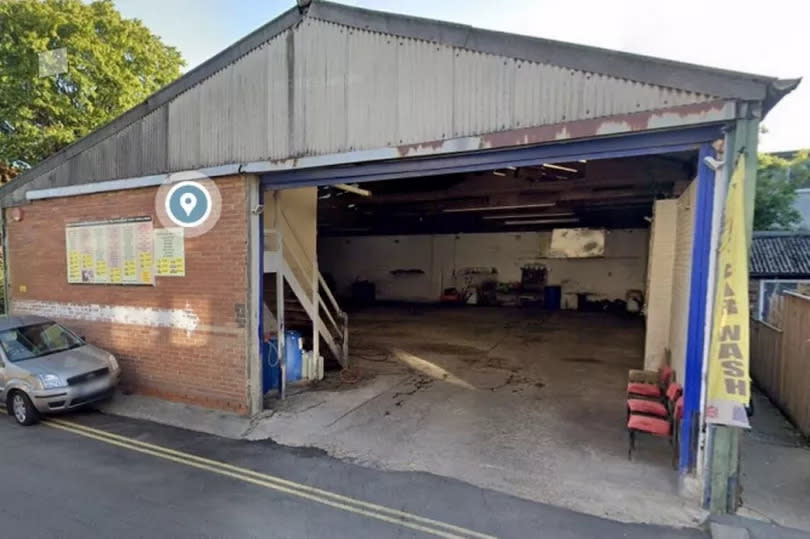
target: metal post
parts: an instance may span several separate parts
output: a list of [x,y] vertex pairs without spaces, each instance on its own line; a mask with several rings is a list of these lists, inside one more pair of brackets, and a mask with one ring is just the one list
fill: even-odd
[[759,121],[761,117],[761,112],[760,105],[756,105],[756,109],[753,104],[749,105],[747,118],[744,122],[746,127],[741,150],[745,153],[746,165],[745,176],[746,202],[746,223],[747,241],[749,249],[752,239],[754,207],[755,201],[758,164],[758,143]]
[[264,303],[263,278],[264,269],[263,264],[264,251],[263,216],[261,211],[254,212],[254,208],[260,208],[263,203],[263,189],[256,176],[248,176],[244,178],[248,184],[247,211],[248,219],[249,241],[251,257],[249,269],[249,294],[248,303],[250,316],[247,326],[253,330],[248,332],[249,340],[248,346],[249,354],[248,362],[249,384],[249,408],[252,416],[262,412],[264,391],[263,384],[263,376],[266,363],[264,341],[263,311]]
[[312,350],[312,360],[307,368],[307,372],[309,379],[318,379],[319,348],[320,333],[320,306],[319,283],[319,272],[317,260],[317,254],[312,264],[312,318],[312,333],[313,337]]
[[284,276],[283,251],[283,234],[280,217],[281,213],[280,192],[275,190],[274,197],[278,259],[278,263],[276,269],[277,340],[277,350],[280,369],[280,382],[279,386],[280,398],[284,399],[286,395],[286,372],[287,368],[286,363],[285,320],[284,310],[285,310]]
[[[738,505],[739,477],[739,460],[740,428],[712,424],[709,428],[709,441],[710,453],[707,458],[709,467],[708,479],[709,483],[708,508],[712,513],[734,513]],[[746,201],[746,229],[749,248],[752,235],[757,163],[757,145],[759,122],[761,111],[744,102],[741,107],[733,138],[734,143],[732,148],[728,148],[726,162],[728,167],[733,167],[738,155],[744,151],[746,161],[745,179]]]
[[349,336],[348,325],[348,317],[345,312],[341,312],[340,317],[343,323],[342,357],[343,361],[343,367],[348,369],[349,365],[349,357],[348,340]]

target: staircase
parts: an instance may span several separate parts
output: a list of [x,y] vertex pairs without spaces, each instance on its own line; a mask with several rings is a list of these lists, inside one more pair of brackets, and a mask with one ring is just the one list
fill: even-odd
[[304,338],[305,347],[313,350],[315,359],[320,355],[337,362],[344,369],[348,363],[348,320],[318,269],[315,252],[309,253],[284,214],[283,210],[277,205],[275,215],[275,228],[265,228],[264,241],[264,272],[263,281],[265,293],[264,301],[276,317],[280,331],[292,329],[299,331]]

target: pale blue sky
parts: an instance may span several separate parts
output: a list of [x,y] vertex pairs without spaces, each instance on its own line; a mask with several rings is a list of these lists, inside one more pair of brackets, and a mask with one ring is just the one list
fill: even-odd
[[[666,3],[643,0],[434,0],[344,0],[345,3],[367,8],[451,21],[494,30],[537,36],[784,78],[810,76],[810,30],[807,26],[808,10],[802,0],[682,0]],[[195,66],[294,5],[294,0],[114,0],[123,16],[139,18],[167,43],[177,47],[188,63],[187,69]],[[789,95],[769,114],[764,123],[769,131],[760,138],[760,150],[771,151],[810,147],[810,80],[805,80],[796,91]]]

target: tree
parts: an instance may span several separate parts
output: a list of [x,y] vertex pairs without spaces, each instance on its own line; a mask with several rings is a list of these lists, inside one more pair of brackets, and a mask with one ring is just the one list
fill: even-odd
[[[0,169],[31,166],[141,102],[152,93],[178,77],[184,63],[177,49],[165,45],[138,20],[124,19],[109,0],[85,3],[80,0],[0,0]],[[40,53],[65,48],[67,55],[67,71],[40,77]]]
[[802,150],[787,158],[772,154],[759,154],[755,201],[754,230],[792,229],[801,220],[801,216],[794,206],[796,198],[796,189],[803,187],[810,187],[810,158],[807,150]]
[[802,188],[810,188],[810,149],[804,149],[797,152],[788,162],[786,174],[788,178],[794,185],[797,189]]

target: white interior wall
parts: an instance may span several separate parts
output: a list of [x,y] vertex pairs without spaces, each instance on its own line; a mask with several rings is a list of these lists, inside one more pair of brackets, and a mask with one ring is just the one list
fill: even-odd
[[[548,269],[548,284],[562,286],[564,292],[589,292],[594,298],[623,299],[630,288],[644,291],[649,237],[647,229],[619,229],[607,231],[604,257],[587,259],[561,259],[545,258],[550,242],[550,232],[491,233],[480,234],[390,236],[325,237],[320,239],[318,247],[321,271],[333,275],[339,293],[348,295],[352,283],[360,279],[375,282],[378,299],[428,302],[437,301],[444,287],[463,287],[463,280],[455,276],[465,267],[494,267],[497,271],[497,280],[503,282],[521,281],[521,266],[531,263],[543,263]],[[398,269],[420,269],[422,274],[391,275],[391,271]]]
[[[310,290],[317,253],[317,187],[304,187],[277,191],[265,191],[263,216],[266,241],[265,248],[271,250],[276,249],[276,237],[274,232],[277,228],[281,232],[285,249],[285,258],[303,286]],[[276,216],[276,196],[283,215]]]
[[679,197],[677,204],[675,254],[671,295],[671,320],[669,341],[671,353],[671,365],[677,374],[677,379],[681,384],[685,379],[687,333],[691,276],[692,254],[695,214],[695,202],[697,182],[693,181],[687,190]]
[[650,244],[649,253],[646,302],[645,306],[646,318],[645,356],[644,363],[645,369],[656,369],[665,363],[666,351],[670,346],[670,328],[671,324],[673,275],[677,232],[678,201],[674,199],[657,201],[654,206],[653,219],[650,231]]

